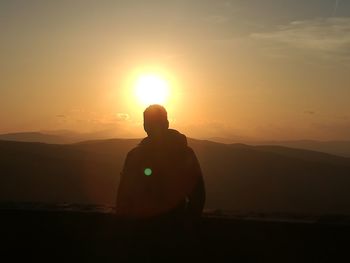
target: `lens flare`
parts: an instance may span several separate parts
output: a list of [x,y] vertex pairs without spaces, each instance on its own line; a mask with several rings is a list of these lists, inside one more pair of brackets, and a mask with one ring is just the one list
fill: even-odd
[[144,171],[144,174],[147,176],[151,176],[152,174],[152,170],[150,168],[146,168]]

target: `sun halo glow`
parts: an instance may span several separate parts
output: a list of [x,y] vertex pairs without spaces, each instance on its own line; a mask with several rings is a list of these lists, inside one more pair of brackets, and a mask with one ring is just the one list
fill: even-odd
[[159,104],[164,105],[169,97],[169,85],[167,81],[163,78],[161,76],[148,74],[150,75],[141,75],[137,80],[135,86],[135,92],[137,97],[139,101],[143,106],[147,106],[153,104]]

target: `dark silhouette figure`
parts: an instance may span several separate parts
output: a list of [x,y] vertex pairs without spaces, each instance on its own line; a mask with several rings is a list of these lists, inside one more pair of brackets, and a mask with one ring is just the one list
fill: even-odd
[[126,158],[121,177],[117,198],[116,211],[118,215],[127,218],[141,219],[154,218],[173,218],[193,222],[200,218],[204,206],[205,198],[205,192],[201,169],[198,161],[194,152],[187,144],[186,136],[173,129],[169,129],[169,124],[165,108],[159,105],[151,105],[144,112],[144,128],[148,136],[142,140],[140,144],[129,152]]

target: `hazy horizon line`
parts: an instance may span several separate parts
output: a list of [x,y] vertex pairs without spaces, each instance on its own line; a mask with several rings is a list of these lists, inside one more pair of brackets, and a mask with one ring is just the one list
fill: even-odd
[[[38,130],[18,131],[6,132],[0,133],[0,136],[9,135],[16,135],[34,133],[38,134],[55,136],[68,137],[75,135],[76,136],[93,136],[90,138],[81,138],[84,140],[94,140],[117,139],[141,139],[148,136],[147,135],[136,137],[138,136],[133,136],[107,135],[103,135],[104,130],[100,130],[89,132],[81,132],[73,130],[65,129],[59,130]],[[186,136],[187,138],[201,140],[206,140],[221,143],[238,143],[245,142],[249,143],[274,142],[303,142],[311,141],[318,142],[350,142],[350,138],[348,139],[329,139],[325,140],[312,138],[308,138],[288,139],[289,138],[281,139],[258,138],[254,138],[237,135],[237,136],[242,138],[227,137],[215,136]],[[94,134],[97,137],[93,138]],[[97,135],[101,132],[100,136]],[[67,133],[71,133],[70,135]]]

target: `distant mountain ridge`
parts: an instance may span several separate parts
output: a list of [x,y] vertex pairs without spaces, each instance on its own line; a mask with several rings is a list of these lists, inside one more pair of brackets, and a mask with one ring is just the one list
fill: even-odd
[[65,137],[56,135],[46,134],[39,132],[20,132],[18,133],[14,133],[0,134],[0,140],[14,141],[31,142],[39,142],[57,144],[67,143],[71,143],[72,141]]
[[[346,157],[350,157],[350,141],[324,141],[308,140],[274,141],[259,141],[248,138],[236,136],[238,137],[230,138],[213,137],[207,140],[224,144],[242,144],[258,146],[282,146],[290,148],[302,149],[331,154]],[[0,134],[0,140],[4,140],[28,142],[38,142],[60,144],[65,144],[81,142],[91,140],[98,140],[111,139],[114,137],[106,135],[102,132],[88,133],[79,133],[67,130],[60,131],[38,132],[23,132]]]
[[63,131],[40,132],[40,131],[12,133],[0,134],[0,140],[12,141],[29,142],[37,142],[53,144],[69,144],[74,143],[91,140],[96,140],[107,139],[110,137],[104,135],[103,132],[99,133],[100,132],[92,133],[79,133],[70,131],[62,130]]
[[291,140],[275,141],[265,140],[267,141],[261,140],[254,140],[247,138],[241,138],[239,137],[230,139],[218,137],[214,137],[209,139],[209,140],[221,143],[228,144],[242,143],[250,145],[260,145],[283,146],[293,148],[302,149],[314,151],[323,152],[339,156],[350,157],[350,141],[343,140],[335,141],[336,140],[330,141],[304,140]]
[[350,157],[350,141],[325,141],[305,140],[298,140],[294,141],[268,141],[264,142],[256,143],[256,145],[276,145],[285,146],[291,148],[295,148],[311,150],[320,152],[324,152],[340,156],[349,157]]

